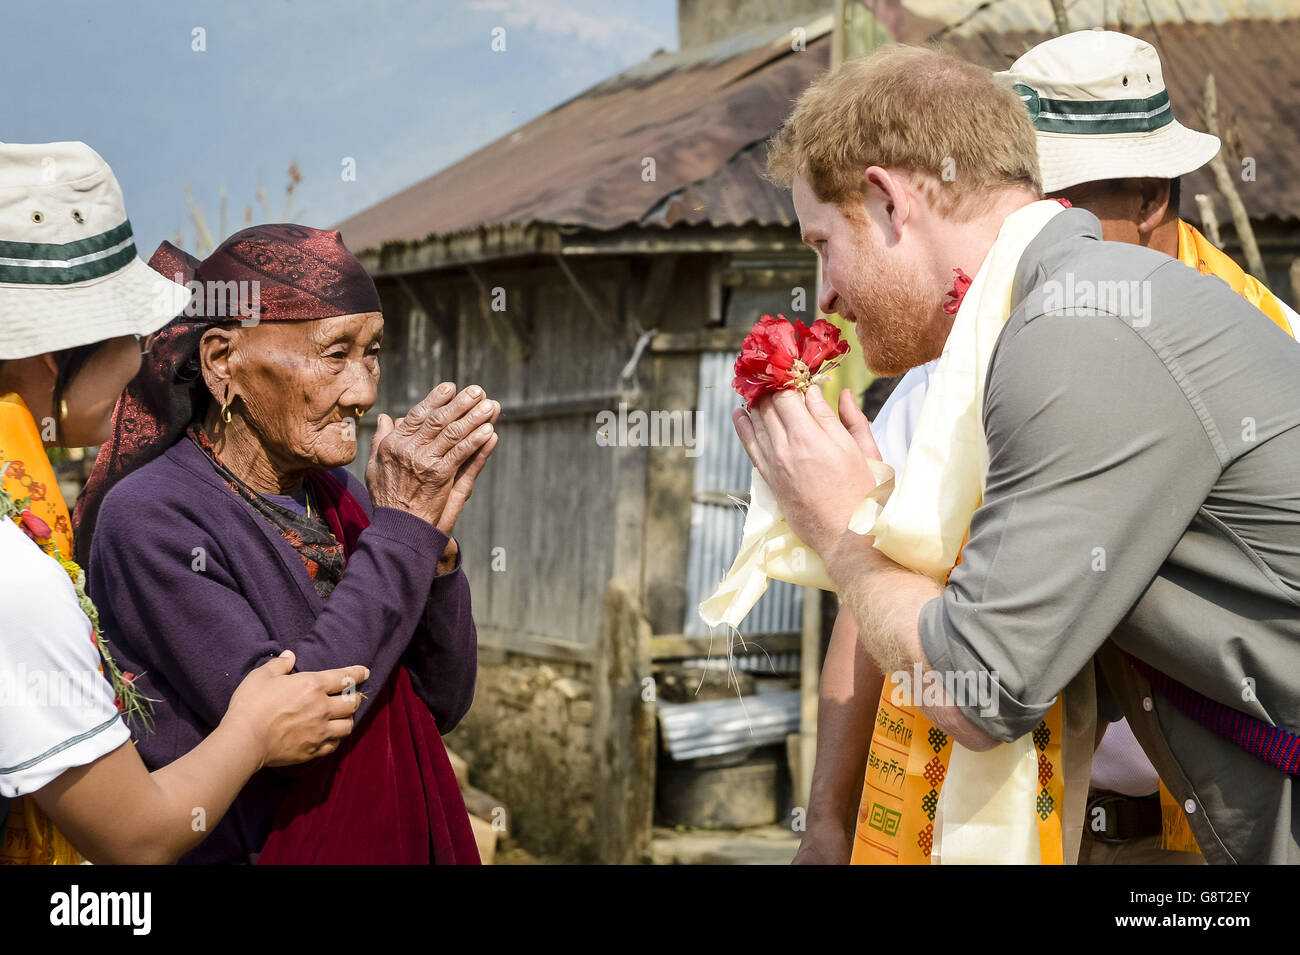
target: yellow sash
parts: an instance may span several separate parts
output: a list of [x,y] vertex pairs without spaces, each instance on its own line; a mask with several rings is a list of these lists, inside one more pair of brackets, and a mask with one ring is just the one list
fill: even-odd
[[[0,395],[0,465],[9,464],[3,480],[4,489],[14,498],[30,497],[32,511],[49,525],[62,554],[72,554],[72,529],[68,513],[34,419],[18,394]],[[0,864],[78,864],[83,860],[65,837],[58,831],[30,797],[22,797],[13,801],[0,845]]]
[[1244,271],[1235,261],[1214,246],[1190,224],[1180,220],[1179,231],[1178,258],[1185,264],[1204,274],[1220,278],[1294,338],[1295,334],[1275,297],[1264,285]]

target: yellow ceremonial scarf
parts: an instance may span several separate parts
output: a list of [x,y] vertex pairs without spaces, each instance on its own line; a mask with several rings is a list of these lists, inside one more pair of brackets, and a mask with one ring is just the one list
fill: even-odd
[[[69,515],[34,419],[19,395],[11,394],[0,395],[0,467],[9,463],[3,479],[3,487],[13,498],[30,497],[32,511],[49,525],[61,553],[72,554],[72,529]],[[0,864],[80,864],[82,858],[64,836],[58,831],[30,797],[20,797],[12,802],[0,845]]]

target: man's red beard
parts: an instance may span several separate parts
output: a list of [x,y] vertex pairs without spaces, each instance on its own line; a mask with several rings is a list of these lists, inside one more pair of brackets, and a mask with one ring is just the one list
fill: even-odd
[[858,268],[840,291],[841,301],[848,316],[853,318],[866,365],[876,375],[896,377],[941,355],[951,323],[943,311],[944,293],[929,286],[923,277],[883,262],[883,257],[859,254],[859,262],[876,261],[875,266]]

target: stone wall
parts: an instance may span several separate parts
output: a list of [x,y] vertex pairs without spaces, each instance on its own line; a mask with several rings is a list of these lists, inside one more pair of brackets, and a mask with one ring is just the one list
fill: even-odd
[[594,771],[591,740],[593,711],[588,664],[542,660],[528,655],[481,648],[477,687],[473,706],[460,725],[446,737],[447,745],[468,761],[470,784],[501,800],[507,811],[507,838],[547,862],[595,863]]

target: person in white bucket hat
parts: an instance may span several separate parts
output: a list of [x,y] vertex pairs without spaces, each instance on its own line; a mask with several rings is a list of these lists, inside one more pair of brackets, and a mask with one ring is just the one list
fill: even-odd
[[[43,425],[53,423],[60,445],[93,446],[105,440],[116,395],[102,402],[65,401],[72,380],[120,379],[123,386],[134,373],[141,351],[148,351],[149,336],[171,320],[189,302],[190,290],[163,278],[139,258],[118,181],[105,161],[85,143],[0,144],[0,314],[5,318],[0,343],[0,360],[21,361],[9,367],[10,377],[24,372],[24,379],[42,378],[42,366],[53,366],[52,390],[42,390],[30,410]],[[77,411],[68,419],[70,406]]]
[[1153,45],[1134,37],[1113,31],[1085,30],[1060,36],[1033,47],[1000,76],[1010,80],[1025,103],[1037,131],[1038,153],[1045,195],[1054,195],[1078,183],[1139,177],[1174,179],[1207,164],[1219,152],[1220,142],[1215,136],[1189,129],[1177,121],[1164,80],[1159,56]]
[[[1218,137],[1186,128],[1176,120],[1156,48],[1141,39],[1113,31],[1093,30],[1072,33],[1041,43],[1023,55],[1001,76],[1013,83],[1033,119],[1045,194],[1061,196],[1098,216],[1105,239],[1148,246],[1176,258],[1206,274],[1216,274],[1284,329],[1294,332],[1300,323],[1290,308],[1179,217],[1180,178],[1212,161],[1221,147]],[[1096,753],[1080,863],[1171,864],[1202,860],[1176,800],[1160,797],[1158,776],[1124,719],[1111,723]]]
[[0,359],[20,358],[129,335],[144,336],[161,328],[185,307],[190,294],[186,288],[162,278],[139,257],[119,186],[109,165],[85,143],[0,144],[0,310],[6,317],[6,333],[0,343]]
[[210,824],[225,811],[250,776],[264,766],[299,762],[332,751],[349,731],[361,695],[346,690],[369,675],[364,666],[293,675],[290,651],[255,670],[241,683],[219,727],[188,754],[150,774],[119,714],[147,711],[148,703],[133,688],[134,675],[120,671],[98,631],[98,614],[85,592],[85,574],[72,560],[72,531],[45,446],[93,444],[107,437],[113,404],[137,370],[152,334],[178,314],[190,299],[188,289],[163,279],[138,258],[117,179],[103,159],[82,142],[0,146],[0,701],[0,864],[43,864],[171,862],[200,842],[210,827],[192,827],[194,806],[205,806]]
[[1176,120],[1157,50],[1150,43],[1123,33],[1098,29],[1079,31],[1045,41],[1029,50],[998,76],[1013,84],[1034,122],[1044,195],[1061,197],[1099,217],[1105,239],[1149,247],[1175,258],[1205,274],[1217,275],[1285,330],[1293,332],[1300,326],[1300,316],[1179,217],[1180,177],[1209,164],[1221,148],[1218,137],[1186,128]]

